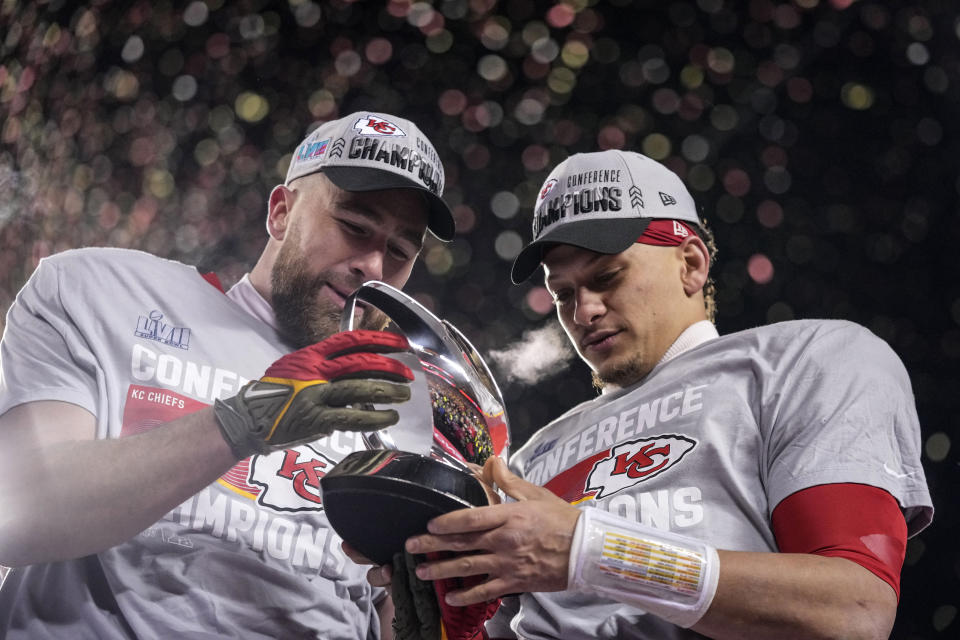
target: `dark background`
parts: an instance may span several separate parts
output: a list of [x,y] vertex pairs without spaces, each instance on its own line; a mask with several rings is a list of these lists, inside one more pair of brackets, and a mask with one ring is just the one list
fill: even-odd
[[491,361],[503,389],[516,445],[541,424],[592,393],[584,365],[542,365],[544,376],[534,384],[512,381],[513,367],[494,355],[533,329],[554,325],[538,275],[521,287],[509,286],[509,263],[529,234],[529,215],[535,193],[551,167],[573,152],[612,148],[635,149],[663,161],[685,180],[717,237],[718,326],[722,334],[788,318],[845,318],[865,325],[892,344],[911,374],[922,426],[924,465],[937,511],[933,526],[909,542],[895,639],[957,637],[960,561],[956,548],[958,468],[954,415],[960,405],[960,286],[957,282],[960,67],[960,13],[952,0],[910,3],[859,0],[703,0],[670,2],[486,0],[419,2],[107,2],[28,2],[0,1],[0,310],[5,310],[41,257],[70,247],[104,245],[138,248],[217,271],[229,286],[247,270],[263,247],[266,195],[282,178],[292,151],[309,128],[355,110],[372,109],[413,118],[435,143],[446,165],[448,202],[455,207],[460,233],[451,244],[430,242],[407,290],[460,328]]

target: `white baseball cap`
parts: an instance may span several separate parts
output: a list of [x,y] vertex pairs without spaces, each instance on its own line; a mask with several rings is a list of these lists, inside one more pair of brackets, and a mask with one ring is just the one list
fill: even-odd
[[442,163],[433,145],[414,123],[403,118],[381,113],[362,111],[323,124],[306,137],[297,148],[290,163],[284,184],[288,186],[295,179],[321,171],[338,187],[347,191],[369,191],[400,188],[412,188],[423,192],[428,205],[428,228],[437,238],[447,241],[453,238],[455,231],[454,219],[449,208],[441,198],[444,184],[444,172]]
[[658,162],[636,152],[609,150],[600,152],[574,154],[555,167],[542,186],[535,205],[532,229],[533,240],[523,249],[514,261],[511,276],[513,283],[518,284],[529,278],[541,263],[545,250],[556,244],[567,244],[606,254],[620,253],[630,247],[644,232],[652,219],[670,219],[691,223],[698,234],[701,224],[692,196],[676,174]]

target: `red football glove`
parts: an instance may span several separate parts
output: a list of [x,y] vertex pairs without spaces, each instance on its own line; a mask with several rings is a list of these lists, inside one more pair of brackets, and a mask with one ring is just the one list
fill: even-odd
[[260,380],[249,382],[235,397],[215,401],[214,410],[223,436],[239,460],[255,453],[266,453],[319,439],[335,430],[374,431],[394,424],[400,419],[396,410],[377,410],[368,405],[403,402],[410,398],[409,382],[413,381],[413,373],[402,362],[379,354],[408,350],[409,346],[405,338],[398,334],[378,331],[356,330],[336,334],[320,342],[283,356],[271,365]]
[[[495,614],[500,604],[500,599],[464,606],[453,606],[445,603],[445,597],[448,592],[471,587],[486,581],[487,575],[458,578],[451,578],[433,581],[445,633],[444,637],[449,640],[479,640],[484,637],[483,630],[484,623]],[[448,557],[453,557],[453,553],[445,552],[426,555],[429,560],[436,560]]]

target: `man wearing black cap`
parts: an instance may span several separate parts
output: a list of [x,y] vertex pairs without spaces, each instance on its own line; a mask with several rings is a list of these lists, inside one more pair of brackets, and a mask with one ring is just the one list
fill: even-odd
[[504,504],[446,514],[430,522],[430,533],[407,540],[409,553],[467,552],[456,559],[422,563],[416,573],[423,580],[487,574],[485,583],[447,595],[450,605],[464,605],[511,593],[487,628],[490,637],[551,638],[879,638],[888,636],[895,616],[906,538],[930,524],[932,507],[920,461],[919,429],[910,384],[901,362],[887,345],[862,327],[843,321],[794,321],[719,337],[712,323],[712,295],[705,295],[713,243],[680,179],[660,164],[633,152],[608,151],[571,156],[551,173],[537,198],[531,243],[516,258],[512,279],[523,282],[542,264],[561,324],[603,391],[599,398],[579,405],[539,431],[509,461],[515,475],[495,458],[484,468],[485,478],[508,496]]
[[396,423],[397,411],[373,408],[409,399],[410,370],[382,353],[406,349],[404,338],[380,331],[383,316],[358,306],[360,330],[335,334],[346,297],[364,281],[380,280],[399,288],[406,283],[428,230],[444,241],[454,236],[453,216],[442,200],[443,169],[433,145],[410,120],[362,111],[319,126],[295,151],[285,182],[270,193],[266,223],[269,239],[253,270],[224,295],[215,277],[203,276],[194,268],[139,252],[114,249],[75,249],[43,260],[10,309],[0,351],[0,564],[15,567],[0,589],[0,638],[203,638],[379,637],[378,607],[389,601],[365,582],[364,571],[346,559],[322,509],[318,478],[361,443],[359,433]]

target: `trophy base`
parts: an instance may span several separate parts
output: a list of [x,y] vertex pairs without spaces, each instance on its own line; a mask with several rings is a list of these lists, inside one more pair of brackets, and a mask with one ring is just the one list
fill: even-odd
[[329,521],[337,534],[366,557],[380,565],[390,564],[395,553],[402,550],[406,538],[425,532],[428,520],[450,511],[489,504],[481,483],[469,473],[428,457],[413,453],[394,450],[366,450],[351,453],[320,480],[323,504]]

